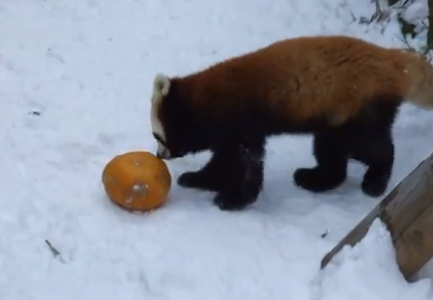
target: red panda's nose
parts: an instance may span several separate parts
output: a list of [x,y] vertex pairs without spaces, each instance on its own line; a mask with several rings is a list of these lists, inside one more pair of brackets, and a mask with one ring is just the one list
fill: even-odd
[[171,158],[170,151],[166,150],[168,149],[162,149],[164,150],[160,150],[156,151],[156,156],[161,159],[169,159]]

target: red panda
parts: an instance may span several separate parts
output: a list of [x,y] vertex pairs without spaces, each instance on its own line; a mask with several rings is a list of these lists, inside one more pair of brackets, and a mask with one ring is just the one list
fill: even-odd
[[151,106],[151,119],[153,135],[159,145],[156,155],[163,159],[172,159],[210,149],[214,155],[201,170],[181,174],[177,181],[180,186],[215,191],[214,203],[222,210],[240,210],[255,202],[261,191],[263,183],[263,163],[267,136],[286,134],[313,134],[313,153],[318,164],[312,168],[298,168],[292,175],[297,186],[316,193],[335,189],[345,181],[349,158],[359,161],[367,166],[361,186],[363,193],[372,197],[379,197],[386,189],[391,175],[394,158],[394,147],[391,132],[399,106],[405,100],[429,110],[433,108],[433,67],[417,54],[405,50],[384,48],[357,38],[342,36],[309,36],[282,40],[258,50],[223,61],[188,76],[170,78],[161,74],[155,75]]

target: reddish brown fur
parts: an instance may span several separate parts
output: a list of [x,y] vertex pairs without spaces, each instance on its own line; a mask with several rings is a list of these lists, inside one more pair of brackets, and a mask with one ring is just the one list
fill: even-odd
[[[378,95],[388,95],[405,96],[410,88],[410,83],[405,72],[404,58],[406,54],[398,50],[386,49],[367,42],[342,36],[331,39],[327,37],[303,37],[281,41],[254,52],[219,63],[203,71],[181,78],[175,79],[186,93],[192,92],[185,99],[191,100],[191,106],[202,112],[220,112],[253,105],[264,105],[274,108],[277,114],[284,112],[291,117],[293,121],[306,122],[324,114],[329,121],[337,125],[355,116]],[[251,101],[266,101],[266,103],[251,103]]]

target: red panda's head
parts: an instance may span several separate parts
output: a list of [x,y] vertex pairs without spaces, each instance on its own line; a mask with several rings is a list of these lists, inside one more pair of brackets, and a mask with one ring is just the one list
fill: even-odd
[[187,154],[203,150],[206,146],[204,141],[203,136],[190,107],[188,105],[188,101],[183,98],[188,95],[181,96],[179,84],[175,79],[171,79],[163,75],[159,74],[155,76],[151,104],[151,117],[152,133],[157,143],[157,148],[156,155],[163,159],[172,159],[181,157]]

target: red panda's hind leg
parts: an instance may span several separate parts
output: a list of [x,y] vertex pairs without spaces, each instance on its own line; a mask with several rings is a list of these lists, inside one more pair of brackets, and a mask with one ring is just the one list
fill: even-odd
[[391,134],[391,129],[390,128],[378,128],[376,132],[371,135],[369,139],[363,140],[361,139],[355,143],[353,143],[354,147],[352,153],[352,157],[366,165],[368,168],[364,176],[361,186],[363,193],[372,197],[378,197],[384,193],[386,189],[392,173],[394,157],[394,147]]
[[295,184],[302,188],[315,193],[323,192],[334,189],[341,185],[346,180],[347,169],[349,154],[349,150],[345,136],[337,132],[331,131],[332,132],[316,134],[313,141],[313,153],[318,164],[312,168],[299,168],[294,172],[293,177]]
[[364,112],[364,116],[356,126],[353,126],[355,130],[350,143],[351,147],[351,157],[359,161],[367,166],[367,170],[362,181],[361,188],[364,194],[373,197],[379,197],[385,192],[392,174],[394,159],[394,146],[392,136],[392,125],[396,117],[399,106],[402,101],[401,97],[393,95],[378,96],[376,101],[373,101],[374,105]]
[[358,118],[326,133],[316,134],[314,138],[314,154],[318,165],[313,168],[298,168],[294,174],[294,180],[297,185],[312,192],[322,192],[334,189],[343,183],[346,177],[346,171],[349,157],[367,165],[367,170],[364,176],[361,187],[364,194],[373,197],[377,197],[384,193],[390,180],[394,158],[394,148],[391,131],[401,100],[398,96],[380,96],[369,102],[373,103],[359,114]]

